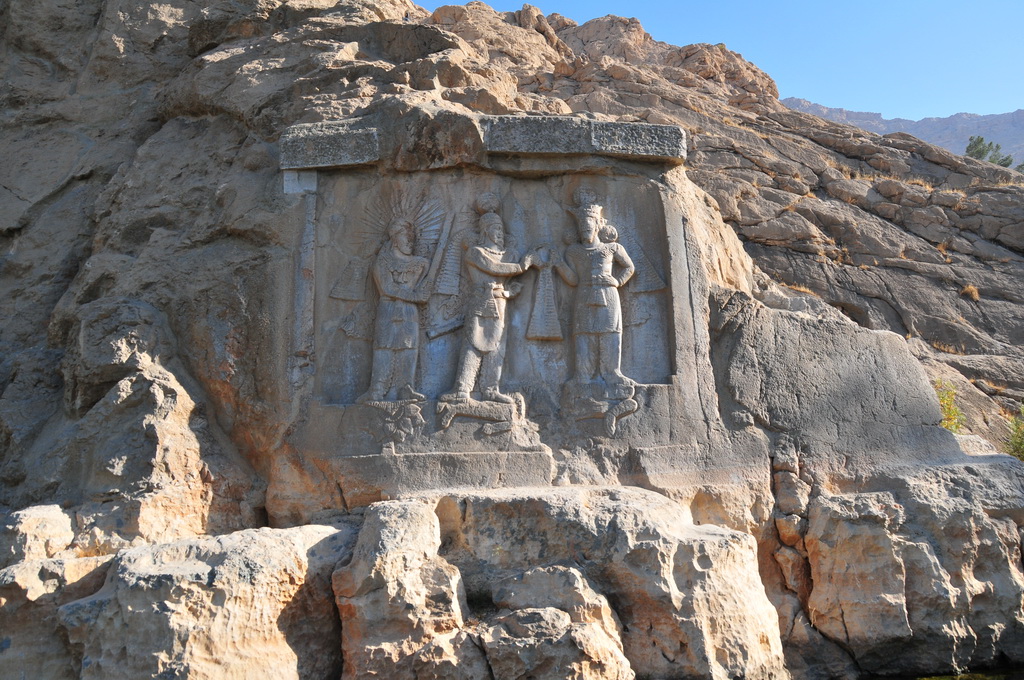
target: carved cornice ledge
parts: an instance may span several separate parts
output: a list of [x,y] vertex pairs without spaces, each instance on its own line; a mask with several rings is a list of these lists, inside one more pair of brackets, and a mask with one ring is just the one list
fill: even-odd
[[[467,147],[476,148],[488,155],[537,157],[594,155],[673,165],[684,163],[686,156],[686,136],[684,130],[676,126],[596,121],[572,116],[474,116],[471,124],[466,127],[467,137],[477,136]],[[373,117],[358,119],[294,125],[285,130],[280,140],[281,170],[306,170],[349,167],[374,164],[382,160],[388,152],[381,140],[381,127]],[[393,139],[395,145],[408,147],[408,139]],[[403,136],[400,130],[391,136]],[[405,137],[415,134],[406,130]]]

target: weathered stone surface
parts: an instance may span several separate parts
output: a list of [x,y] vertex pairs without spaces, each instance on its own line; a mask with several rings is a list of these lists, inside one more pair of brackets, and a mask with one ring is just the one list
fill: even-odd
[[[379,503],[369,506],[353,560],[334,573],[334,585],[341,615],[347,676],[430,677],[462,658],[475,664],[481,648],[495,677],[556,677],[629,678],[642,674],[700,673],[715,677],[739,673],[752,677],[785,677],[774,615],[759,581],[748,577],[756,571],[754,543],[741,534],[716,527],[690,525],[681,507],[658,495],[634,489],[535,490],[518,494],[481,494]],[[608,604],[614,599],[623,622]],[[566,568],[567,561],[586,566]]]
[[[1020,660],[1021,466],[992,449],[943,432],[929,379],[953,380],[968,412],[966,431],[1001,445],[1008,410],[1024,399],[1021,176],[896,134],[881,137],[785,109],[769,76],[720,45],[669,46],[652,40],[635,20],[607,17],[582,24],[530,8],[500,14],[477,2],[427,13],[403,0],[302,0],[228,3],[12,2],[4,5],[0,145],[10,161],[0,169],[0,509],[15,520],[1,618],[16,630],[0,666],[30,677],[100,675],[93,658],[134,678],[165,671],[213,675],[207,651],[243,669],[260,643],[297,674],[337,675],[339,653],[414,677],[487,677],[491,651],[511,676],[556,667],[591,674],[782,677],[782,647],[794,675],[834,678],[857,671],[932,673]],[[525,271],[491,275],[507,294],[499,336],[509,341],[495,394],[523,401],[488,403],[486,383],[466,400],[447,402],[468,333],[429,323],[444,296],[414,303],[421,352],[402,400],[352,404],[371,385],[373,333],[359,329],[359,302],[376,312],[380,291],[352,254],[373,262],[381,249],[363,240],[377,199],[393,201],[395,188],[441,206],[413,257],[442,266],[431,240],[449,224],[454,266],[465,268],[485,214],[504,221],[503,261]],[[352,638],[340,646],[323,577],[336,564],[317,566],[316,631],[299,627],[281,598],[306,597],[299,566],[305,540],[251,540],[245,526],[306,524],[410,489],[431,498],[423,512],[367,511],[376,524],[353,568],[365,590],[347,591]],[[565,259],[595,203],[612,226],[587,251],[613,270],[599,285],[605,311],[620,302],[622,385],[606,365],[592,386],[566,387],[589,341],[569,326],[582,295],[558,273],[550,284],[558,329],[531,305],[544,269]],[[100,553],[120,553],[96,620],[139,623],[73,629],[74,651],[61,642],[53,610],[93,590],[104,564],[83,562]],[[258,557],[270,603],[243,589],[222,593],[184,577],[217,570],[218,555]],[[638,485],[655,491],[533,490],[505,494],[431,489],[436,485]],[[491,607],[497,586],[539,580],[501,614]],[[846,535],[889,571],[874,579],[834,535]],[[370,441],[379,466],[402,483],[382,486],[370,466],[351,472]],[[26,508],[60,505],[35,530],[17,518]],[[404,618],[383,593],[403,586],[416,618]],[[307,147],[298,130],[324,130],[332,145]],[[478,212],[477,197],[497,192],[497,207]],[[373,620],[408,637],[374,637]],[[620,630],[608,622],[602,598],[618,611]],[[202,607],[187,615],[171,590]],[[903,509],[887,520],[880,497]],[[198,621],[218,634],[184,633]],[[580,187],[595,193],[597,201],[575,200]],[[494,133],[506,124],[532,133]]]
[[[756,571],[754,545],[741,534],[713,526],[696,526],[688,522],[682,508],[653,493],[628,488],[612,490],[571,490],[493,495],[476,494],[441,502],[442,534],[451,543],[447,558],[464,570],[471,591],[477,591],[488,574],[531,569],[536,565],[574,562],[584,566],[588,579],[615,604],[623,627],[623,651],[636,675],[682,674],[715,676],[741,673],[749,677],[777,677],[785,674],[781,662],[781,647],[773,633],[777,622],[758,581],[742,577]],[[583,596],[552,598],[544,588],[537,606],[579,608]],[[530,572],[522,580],[528,584],[550,578],[555,574]],[[519,518],[513,524],[500,519],[509,515]],[[514,599],[521,606],[531,598]],[[516,546],[516,550],[500,549],[496,546]]]
[[481,636],[487,655],[488,663],[495,677],[514,679],[537,677],[607,678],[611,680],[632,680],[635,676],[621,652],[615,655],[619,643],[617,638],[611,638],[599,627],[574,625],[571,617],[560,609],[550,607],[520,609],[498,617],[493,625]]
[[54,557],[69,547],[74,539],[75,534],[71,517],[58,505],[31,506],[31,507],[11,513],[0,526],[0,568],[22,561],[36,561]]
[[686,143],[685,132],[677,126],[622,124],[581,119],[533,116],[529,117],[498,117],[485,122],[485,144],[488,152],[495,153],[535,155],[560,154],[593,154],[682,162],[686,156]]
[[260,502],[260,487],[244,462],[232,457],[205,416],[203,403],[194,401],[197,391],[176,360],[162,315],[149,305],[116,297],[81,306],[71,322],[75,341],[64,356],[64,411],[58,418],[62,426],[61,438],[47,447],[36,447],[4,462],[8,476],[38,465],[41,473],[32,474],[12,495],[17,503],[46,489],[70,508],[75,549],[86,554],[114,551],[140,538],[153,541],[229,530],[254,521],[255,508]]
[[0,571],[0,677],[13,679],[28,678],[71,680],[79,677],[73,652],[61,632],[59,607],[92,594],[101,588],[113,556],[83,558],[26,560]]
[[[467,607],[459,570],[437,555],[441,543],[438,520],[431,507],[423,503],[404,503],[391,501],[371,506],[367,511],[351,561],[333,573],[333,583],[342,624],[342,650],[345,660],[344,677],[415,677],[413,667],[417,653],[436,638],[452,634],[463,628]],[[438,658],[435,650],[424,652],[421,662],[443,663],[447,657]]]
[[[673,126],[604,122],[585,119],[547,116],[490,116],[481,119],[478,124],[483,130],[483,150],[493,154],[536,156],[593,154],[653,161],[680,163],[686,158],[686,138],[683,129]],[[285,170],[355,166],[374,163],[381,159],[380,129],[373,126],[372,117],[369,122],[328,122],[291,126],[281,137],[281,168]]]
[[377,128],[337,122],[298,125],[290,128],[282,135],[280,142],[282,170],[340,167],[373,163],[380,159],[380,146]]
[[[1014,520],[980,512],[971,505],[984,490],[967,486],[967,501],[944,496],[955,473],[909,475],[902,493],[881,492],[818,497],[812,505],[806,539],[813,585],[808,604],[812,622],[824,635],[843,644],[866,670],[889,668],[916,674],[926,668],[956,669],[986,663],[1001,656],[1019,664],[1024,636],[1024,621],[1020,607],[1024,600],[1024,570],[1014,556],[1020,549],[1020,535]],[[997,587],[1004,594],[998,603],[990,603],[986,593]],[[1006,623],[993,628],[994,618]]]
[[492,590],[492,600],[499,610],[512,610],[512,614],[501,616],[481,635],[489,664],[497,677],[526,677],[546,675],[553,677],[608,678],[632,680],[635,676],[622,650],[622,628],[607,599],[595,590],[580,571],[572,567],[552,566],[535,568],[496,584]]
[[[828,637],[840,640],[849,647],[872,654],[882,641],[893,643],[882,654],[892,654],[913,635],[904,598],[907,574],[887,530],[889,524],[899,525],[902,521],[901,509],[891,495],[883,494],[878,496],[862,495],[847,499],[820,497],[812,511],[807,545],[815,584],[809,602],[812,623]],[[844,592],[857,593],[849,600],[838,594]]]
[[887,119],[878,113],[867,112],[825,107],[799,98],[787,98],[781,101],[788,107],[833,121],[849,124],[877,134],[904,133],[944,148],[954,154],[961,153],[971,135],[981,135],[988,139],[1001,140],[1002,152],[1012,155],[1015,159],[1024,157],[1024,140],[1019,133],[1024,116],[1019,110],[1008,113],[984,115],[960,113],[943,117],[927,117],[917,121],[899,118]]
[[321,678],[339,674],[341,666],[339,626],[329,579],[335,565],[351,556],[359,523],[345,520],[334,526],[312,526],[283,530],[248,530],[216,538],[191,539],[127,550],[117,555],[103,589],[93,595],[64,605],[59,613],[74,653],[79,678],[137,678],[173,674],[196,678]]

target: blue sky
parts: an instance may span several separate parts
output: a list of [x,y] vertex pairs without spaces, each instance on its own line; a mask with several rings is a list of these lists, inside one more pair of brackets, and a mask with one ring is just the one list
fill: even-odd
[[[963,112],[985,114],[1010,112],[1024,107],[1024,49],[1017,41],[1024,31],[1024,0],[862,0],[858,2],[839,0],[778,0],[774,2],[747,0],[541,0],[534,3],[546,14],[557,12],[580,22],[608,14],[636,17],[655,39],[678,45],[697,43],[723,43],[760,67],[777,81],[781,97],[798,96],[826,106],[883,113],[884,117],[917,119]],[[522,2],[488,1],[498,11],[521,9]],[[420,2],[428,11],[449,2]]]

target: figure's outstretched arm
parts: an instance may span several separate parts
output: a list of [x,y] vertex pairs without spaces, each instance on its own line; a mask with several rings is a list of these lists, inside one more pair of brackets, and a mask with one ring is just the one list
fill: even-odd
[[567,263],[568,255],[567,251],[554,265],[555,270],[563,281],[570,286],[576,287],[579,282],[579,278],[577,272]]
[[521,274],[526,271],[530,263],[528,259],[523,263],[503,262],[500,257],[479,247],[473,247],[468,250],[465,256],[471,265],[486,273],[497,276],[513,276]]

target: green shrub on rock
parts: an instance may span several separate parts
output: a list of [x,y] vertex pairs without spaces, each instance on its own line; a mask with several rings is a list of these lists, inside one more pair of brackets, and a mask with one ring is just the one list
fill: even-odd
[[1010,419],[1010,434],[1006,441],[1007,448],[1007,452],[1024,461],[1024,403],[1022,403],[1019,411],[1019,415],[1015,416]]
[[966,423],[965,415],[956,403],[956,388],[949,382],[941,379],[934,382],[933,385],[939,400],[942,417],[941,426],[955,434],[959,434]]

